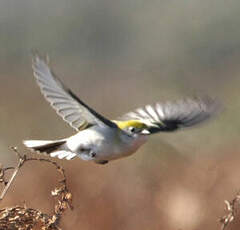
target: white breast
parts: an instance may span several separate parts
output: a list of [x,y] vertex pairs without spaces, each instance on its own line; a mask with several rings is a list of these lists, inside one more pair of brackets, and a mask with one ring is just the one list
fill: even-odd
[[71,137],[67,140],[67,145],[70,150],[74,152],[78,152],[78,151],[81,146],[87,148],[93,147],[93,145],[95,146],[99,145],[99,141],[100,143],[104,138],[101,134],[101,133],[94,131],[96,130],[91,129],[87,129],[82,131],[81,131]]
[[[110,128],[97,127],[93,127],[79,132],[75,135],[69,138],[66,143],[68,148],[73,152],[77,153],[82,159],[87,160],[111,160],[119,158],[130,155],[136,151],[140,146],[146,142],[146,136],[141,136],[137,138],[130,137],[126,135],[120,134],[119,130],[110,129]],[[81,148],[87,148],[92,150],[96,154],[95,158],[90,158],[85,154],[80,151]]]

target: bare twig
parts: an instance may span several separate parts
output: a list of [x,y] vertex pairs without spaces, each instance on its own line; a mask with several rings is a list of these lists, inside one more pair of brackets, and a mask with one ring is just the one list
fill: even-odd
[[[12,149],[16,154],[18,158],[18,163],[16,167],[9,167],[0,169],[0,183],[4,183],[5,186],[0,196],[0,200],[2,200],[6,194],[10,186],[13,182],[21,167],[27,162],[33,161],[37,161],[49,163],[53,165],[61,175],[62,179],[59,181],[60,185],[53,190],[51,194],[53,197],[57,197],[57,201],[55,207],[53,215],[44,214],[40,210],[23,207],[19,206],[11,207],[0,209],[0,229],[33,229],[34,226],[39,225],[43,230],[50,229],[54,229],[59,230],[58,224],[63,213],[67,208],[73,209],[72,204],[72,196],[67,187],[66,182],[66,177],[64,169],[55,162],[49,159],[32,157],[28,157],[19,153],[16,147],[12,148]],[[14,170],[8,182],[5,177],[5,172],[10,169],[14,169]]]
[[[0,200],[2,200],[7,192],[9,188],[17,174],[20,168],[23,164],[26,158],[24,154],[24,156],[21,156],[18,152],[16,148],[11,148],[17,153],[18,159],[19,157],[18,165],[16,166],[14,171],[10,179],[7,183],[2,192],[0,196]],[[3,171],[3,172],[6,171],[6,168]],[[3,173],[3,177],[4,179],[4,175]],[[8,170],[9,168],[9,167],[7,168]],[[2,180],[5,181],[5,179]]]
[[5,175],[6,171],[16,169],[14,167],[10,167],[2,168],[1,166],[0,171],[0,183],[4,183],[5,187],[6,186],[8,182],[7,181],[5,178]]

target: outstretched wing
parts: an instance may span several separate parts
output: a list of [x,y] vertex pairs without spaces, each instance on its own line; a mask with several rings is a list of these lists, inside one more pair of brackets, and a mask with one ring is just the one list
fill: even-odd
[[105,118],[99,114],[87,105],[76,96],[70,89],[66,88],[60,80],[53,73],[45,60],[39,57],[39,55],[35,54],[32,61],[32,66],[34,75],[40,88],[42,93],[46,99],[61,117],[67,122],[75,129],[78,131],[85,128],[87,126],[96,125],[103,125],[116,128],[116,124]]
[[126,120],[132,119],[133,120],[138,120],[144,123],[149,127],[148,130],[151,134],[162,131],[173,131],[179,129],[179,128],[190,127],[200,123],[206,120],[218,112],[220,108],[220,104],[216,101],[208,97],[197,97],[195,98],[189,98],[181,100],[175,102],[157,103],[154,106],[150,105],[146,105],[145,107],[137,109],[135,111],[127,113],[119,119]]

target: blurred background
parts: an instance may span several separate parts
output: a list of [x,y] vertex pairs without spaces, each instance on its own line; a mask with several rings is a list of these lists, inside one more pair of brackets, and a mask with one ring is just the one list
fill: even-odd
[[[74,211],[69,211],[65,214],[61,225],[63,229],[107,230],[160,229],[182,229],[186,230],[209,229],[220,229],[219,218],[224,215],[224,200],[231,200],[240,188],[240,144],[239,140],[240,126],[240,64],[240,1],[228,0],[177,1],[171,0],[124,0],[120,1],[100,0],[20,0],[0,1],[0,161],[4,166],[16,164],[15,154],[9,150],[9,146],[18,146],[21,151],[28,152],[22,145],[22,139],[48,139],[63,138],[75,132],[58,116],[41,95],[33,77],[31,69],[31,49],[37,49],[43,54],[48,53],[51,59],[51,65],[60,78],[84,101],[109,118],[114,118],[137,107],[150,103],[169,100],[197,94],[208,94],[221,100],[225,107],[224,111],[215,119],[199,127],[172,133],[164,133],[156,135],[133,156],[104,165],[98,165],[76,159],[72,161],[58,161],[66,170],[70,190],[73,194]],[[0,207],[21,204],[25,201],[28,206],[50,212],[54,205],[50,194],[56,176],[54,170],[43,164],[31,163],[24,166]],[[239,218],[231,225],[231,229],[240,229]]]

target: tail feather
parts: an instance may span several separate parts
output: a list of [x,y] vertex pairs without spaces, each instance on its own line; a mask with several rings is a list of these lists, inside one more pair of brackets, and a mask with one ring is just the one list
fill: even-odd
[[49,154],[61,148],[62,145],[66,143],[66,141],[64,140],[51,141],[33,140],[25,140],[27,141],[23,141],[24,145],[36,151],[48,153]]
[[52,157],[58,157],[60,159],[64,159],[64,158],[68,160],[70,160],[77,156],[77,154],[66,150],[56,150],[58,151],[51,152],[50,155]]
[[39,152],[42,153],[46,153],[50,155],[52,157],[57,157],[60,159],[64,159],[70,160],[77,156],[77,154],[72,152],[65,146],[66,140],[62,139],[62,140],[51,141],[39,140],[29,140],[23,141],[24,145],[29,148]]

